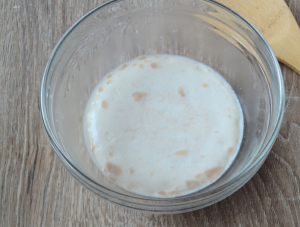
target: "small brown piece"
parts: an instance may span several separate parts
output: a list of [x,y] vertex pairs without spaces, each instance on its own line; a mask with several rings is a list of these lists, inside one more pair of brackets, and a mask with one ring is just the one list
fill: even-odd
[[198,173],[200,174],[195,175],[195,179],[196,177],[197,179],[202,177],[203,175],[203,173]]
[[107,84],[110,84],[112,81],[113,80],[109,80],[108,79]]
[[181,97],[185,97],[185,95],[184,91],[182,87],[179,87],[177,93],[178,91],[178,93]]
[[167,197],[168,196],[167,192],[163,191],[159,191],[158,193],[160,196]]
[[109,179],[113,182],[115,183],[116,181],[116,179],[110,176],[109,175]]
[[129,168],[129,172],[131,175],[134,174],[135,170],[133,168]]
[[232,153],[233,152],[233,148],[231,147],[230,146],[227,150],[228,153]]
[[210,86],[206,83],[203,83],[202,86],[206,88]]
[[178,156],[186,155],[188,152],[188,150],[186,149],[182,150],[178,150],[177,152],[173,153]]
[[125,64],[119,69],[120,71],[126,68],[127,66],[127,64]]
[[122,174],[122,168],[118,165],[114,164],[110,162],[107,162],[106,166],[107,172],[108,172],[115,175],[116,176],[118,176]]
[[106,79],[108,79],[112,77],[112,74],[108,75]]
[[151,63],[151,67],[154,69],[161,68],[161,66],[160,66],[156,63]]
[[198,181],[192,180],[186,180],[185,182],[188,189],[193,189],[200,185]]
[[217,178],[223,169],[223,168],[219,166],[220,167],[215,167],[211,169],[205,171],[204,174],[207,179],[211,181]]
[[177,189],[169,192],[167,193],[171,196],[177,195],[179,192]]
[[142,60],[146,59],[146,56],[141,56],[143,57],[139,57],[138,60]]
[[143,92],[136,92],[132,93],[132,96],[135,102],[139,102],[143,100],[144,100],[147,95],[147,93]]
[[98,90],[99,94],[100,93],[104,90],[103,89],[101,86]]
[[141,69],[144,68],[143,64],[140,64],[139,66]]
[[103,99],[101,106],[102,108],[106,109],[108,107],[108,103],[104,100]]

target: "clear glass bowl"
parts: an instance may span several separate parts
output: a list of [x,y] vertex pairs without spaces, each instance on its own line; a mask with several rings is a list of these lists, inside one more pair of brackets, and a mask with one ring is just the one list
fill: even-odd
[[[47,134],[54,149],[70,173],[86,187],[101,197],[116,204],[141,211],[146,211],[154,213],[176,213],[190,211],[208,206],[221,200],[233,193],[245,184],[258,170],[266,158],[277,136],[283,116],[285,95],[283,81],[279,65],[275,56],[270,47],[260,33],[248,22],[233,11],[214,1],[197,0],[193,1],[187,0],[174,1],[166,0],[157,1],[145,0],[125,0],[123,1],[113,1],[96,8],[81,19],[65,34],[53,51],[46,67],[41,86],[40,103],[42,117]],[[96,167],[91,159],[85,146],[82,127],[84,110],[91,93],[95,87],[108,72],[123,63],[138,56],[153,54],[172,54],[185,56],[202,62],[218,71],[231,85],[237,95],[243,110],[245,124],[243,141],[238,155],[232,165],[222,177],[214,183],[203,189],[191,194],[174,198],[159,199],[142,196],[131,193],[113,184],[104,177]]]

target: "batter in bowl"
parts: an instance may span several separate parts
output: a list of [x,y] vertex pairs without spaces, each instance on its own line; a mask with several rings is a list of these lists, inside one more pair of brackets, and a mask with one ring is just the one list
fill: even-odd
[[243,135],[243,115],[238,99],[229,84],[214,70],[203,64],[185,57],[170,55],[156,55],[154,56],[141,56],[122,65],[108,74],[97,86],[89,99],[84,116],[84,134],[87,148],[94,162],[101,172],[117,185],[134,193],[154,197],[172,197],[179,196],[194,192],[203,188],[217,180],[231,165],[239,150]]

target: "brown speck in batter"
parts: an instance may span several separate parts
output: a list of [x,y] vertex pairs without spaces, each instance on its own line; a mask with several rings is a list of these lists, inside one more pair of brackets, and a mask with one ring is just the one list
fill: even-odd
[[115,183],[116,181],[116,179],[110,176],[109,175],[109,179],[113,182]]
[[100,93],[104,90],[103,89],[101,86],[98,90],[99,94]]
[[143,64],[140,64],[139,66],[142,70],[144,68]]
[[118,165],[114,164],[110,162],[107,162],[106,166],[107,172],[108,172],[115,175],[116,176],[118,176],[122,174],[122,168]]
[[188,150],[186,149],[182,150],[178,150],[177,152],[173,153],[178,156],[185,155],[188,153]]
[[150,173],[151,176],[153,176],[153,173]]
[[139,57],[138,60],[142,60],[146,59],[146,56],[141,56],[143,57]]
[[155,59],[158,59],[159,57],[160,56],[155,56]]
[[231,118],[233,116],[229,115],[228,114],[228,118]]
[[146,60],[144,61],[147,63],[150,61]]
[[110,151],[109,156],[113,157],[115,155],[111,152]]
[[95,147],[96,146],[92,143],[91,151],[94,153]]
[[129,172],[131,175],[134,174],[135,170],[133,168],[129,168]]
[[232,147],[229,147],[227,150],[228,153],[232,153],[233,149]]
[[218,131],[215,131],[215,133],[218,133]]
[[133,67],[137,65],[137,63],[136,63],[132,65]]
[[203,175],[203,173],[198,173],[200,174],[195,175],[195,179],[196,177],[197,179],[202,177]]
[[107,84],[110,84],[112,81],[113,80],[109,80],[108,79]]
[[132,96],[135,102],[139,102],[143,100],[144,100],[147,95],[147,93],[143,92],[136,92],[132,93]]
[[160,68],[162,67],[157,64],[157,63],[153,62],[155,63],[151,63],[151,67],[154,69]]
[[204,174],[207,179],[211,181],[217,178],[223,169],[223,168],[219,166],[220,167],[215,167],[211,169],[205,171]]
[[211,72],[210,68],[209,70],[208,68],[208,72]]
[[177,93],[178,91],[178,93],[181,97],[185,97],[185,95],[184,91],[182,87],[179,87]]
[[163,191],[159,191],[158,194],[163,197],[167,197],[168,196],[167,192]]
[[194,120],[194,117],[190,117],[190,118],[187,119],[189,120]]
[[202,86],[206,88],[210,86],[206,83],[203,83]]
[[101,107],[105,109],[108,107],[108,104],[104,99],[101,104]]
[[112,74],[108,75],[106,79],[108,79],[112,77]]
[[179,193],[178,190],[174,190],[167,193],[171,196],[177,195]]
[[124,64],[119,70],[121,71],[125,69],[127,66],[127,64]]
[[198,181],[190,180],[186,180],[185,182],[188,189],[193,189],[197,187],[198,185],[199,187],[199,182]]

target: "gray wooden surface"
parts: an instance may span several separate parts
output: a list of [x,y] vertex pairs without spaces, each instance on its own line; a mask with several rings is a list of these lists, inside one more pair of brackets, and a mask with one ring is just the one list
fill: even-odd
[[[0,0],[0,143],[0,226],[124,226],[258,226],[300,226],[300,77],[287,67],[282,66],[286,91],[286,111],[280,134],[266,162],[255,176],[243,187],[227,199],[207,208],[193,212],[175,215],[155,215],[139,213],[121,208],[103,201],[80,185],[64,168],[52,149],[43,128],[40,118],[38,103],[40,85],[42,74],[48,58],[54,46],[69,27],[86,13],[106,0]],[[300,24],[300,0],[286,0],[297,20]]]

